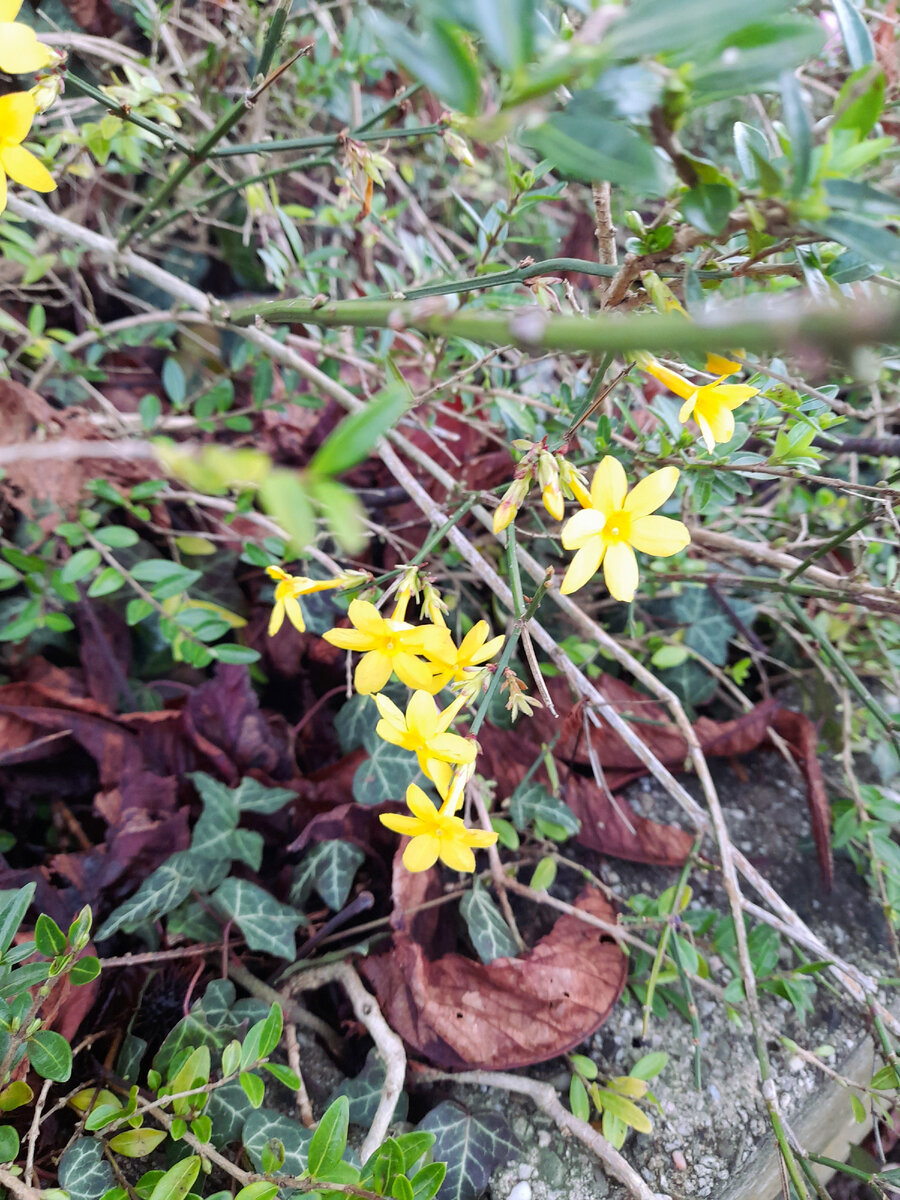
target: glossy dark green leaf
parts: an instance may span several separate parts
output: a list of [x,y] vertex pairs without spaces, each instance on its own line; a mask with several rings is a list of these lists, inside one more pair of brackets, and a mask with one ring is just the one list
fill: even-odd
[[460,911],[466,924],[470,939],[481,961],[487,963],[501,957],[515,957],[520,950],[502,914],[486,889],[476,878],[473,882],[472,890],[461,898]]
[[789,134],[793,169],[792,176],[792,194],[798,196],[804,191],[809,180],[812,157],[812,129],[800,86],[794,73],[786,70],[781,76],[780,87],[784,120]]
[[681,199],[679,203],[684,219],[701,232],[714,236],[719,234],[726,228],[732,210],[737,198],[735,191],[726,185],[714,183],[710,184],[701,183],[690,189]]
[[[696,69],[692,77],[693,99],[704,104],[717,100],[764,90],[777,90],[778,79],[784,71],[794,69],[818,54],[825,43],[825,32],[820,23],[812,18],[800,15],[786,15],[746,27],[721,47],[721,53],[711,58],[708,64]],[[676,12],[680,6],[672,5]]]
[[830,0],[839,25],[851,67],[855,70],[875,62],[874,46],[865,19],[851,0]]
[[331,1170],[341,1159],[346,1148],[349,1119],[349,1103],[347,1097],[341,1095],[331,1103],[322,1117],[309,1145],[308,1158],[308,1169],[311,1175],[315,1177]]
[[845,214],[834,214],[825,221],[812,224],[811,228],[825,238],[838,242],[861,255],[866,261],[883,266],[900,267],[900,237],[880,226],[863,221]]
[[564,112],[556,114],[543,124],[523,134],[523,141],[549,161],[558,172],[565,176],[585,182],[605,181],[656,196],[663,194],[667,189],[667,173],[665,163],[651,144],[627,124],[597,117],[584,105],[574,103]]
[[31,1036],[27,1042],[27,1054],[32,1067],[42,1078],[58,1082],[64,1082],[70,1078],[72,1067],[72,1051],[66,1039],[54,1031],[41,1030]]
[[7,892],[5,897],[6,903],[0,911],[0,953],[5,955],[13,941],[14,937],[22,922],[34,896],[36,883],[28,883],[17,891],[13,892]]
[[495,1112],[482,1112],[465,1109],[455,1101],[443,1101],[420,1122],[418,1128],[436,1134],[436,1139],[432,1151],[435,1161],[447,1163],[446,1175],[440,1192],[441,1200],[474,1200],[482,1194],[495,1168],[509,1161],[520,1149],[503,1116]]

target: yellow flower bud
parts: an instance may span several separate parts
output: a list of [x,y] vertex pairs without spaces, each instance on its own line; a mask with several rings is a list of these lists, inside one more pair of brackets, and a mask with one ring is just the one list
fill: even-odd
[[527,496],[531,481],[531,472],[525,476],[515,479],[507,490],[494,514],[493,530],[496,535],[506,528],[515,518],[522,504]]

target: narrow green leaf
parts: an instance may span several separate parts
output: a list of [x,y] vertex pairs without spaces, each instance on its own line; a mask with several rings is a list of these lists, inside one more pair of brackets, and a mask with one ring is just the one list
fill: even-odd
[[591,1106],[587,1091],[581,1079],[577,1075],[573,1075],[570,1083],[569,1098],[570,1108],[573,1114],[581,1120],[586,1122],[590,1120]]
[[346,1148],[349,1117],[349,1102],[346,1096],[341,1096],[334,1100],[323,1115],[310,1142],[308,1168],[311,1175],[317,1177],[330,1170],[340,1162]]
[[149,1128],[139,1128],[126,1130],[112,1137],[109,1142],[110,1149],[127,1158],[141,1158],[149,1154],[165,1141],[167,1136],[166,1131]]
[[365,458],[378,440],[392,428],[411,404],[412,398],[408,386],[394,380],[368,401],[364,409],[345,418],[329,436],[314,456],[308,468],[312,474],[331,477],[347,471]]
[[201,1166],[201,1160],[199,1156],[193,1155],[182,1160],[166,1171],[156,1184],[148,1200],[185,1200],[199,1174]]
[[832,4],[841,32],[851,67],[855,70],[875,62],[874,46],[865,21],[862,15],[850,0],[832,0]]
[[794,73],[786,70],[780,78],[780,87],[784,119],[790,137],[793,171],[791,194],[798,197],[805,189],[809,180],[812,160],[812,129],[800,86]]

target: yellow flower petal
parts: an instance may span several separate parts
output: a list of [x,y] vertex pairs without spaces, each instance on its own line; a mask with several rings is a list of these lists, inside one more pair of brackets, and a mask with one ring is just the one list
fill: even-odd
[[382,690],[392,674],[392,663],[390,658],[378,651],[370,651],[364,655],[357,665],[354,674],[354,685],[358,693],[364,695],[371,694]]
[[406,804],[415,817],[422,821],[431,823],[437,820],[437,810],[424,791],[417,784],[410,784],[406,791]]
[[325,632],[322,636],[328,643],[342,649],[354,651],[363,651],[371,649],[373,642],[372,636],[355,629],[336,628]]
[[373,698],[379,713],[383,719],[396,728],[406,730],[406,719],[401,709],[385,693],[377,693]]
[[474,872],[476,864],[474,855],[471,849],[463,843],[455,840],[444,838],[441,843],[440,858],[450,869],[465,872]]
[[601,565],[606,547],[601,538],[597,537],[589,541],[577,551],[570,564],[562,583],[560,590],[562,594],[570,594],[580,589],[595,575]]
[[407,836],[415,836],[421,831],[421,823],[417,818],[396,814],[386,813],[378,815],[381,823],[394,832]]
[[434,671],[428,664],[408,653],[398,653],[393,656],[393,669],[399,679],[409,687],[423,692],[430,693],[434,690]]
[[467,843],[476,848],[486,848],[496,843],[498,835],[495,831],[475,830],[468,830],[466,836]]
[[0,0],[0,23],[10,22],[14,21],[21,7],[22,0]]
[[377,736],[388,743],[410,750],[414,748],[414,743],[405,727],[399,728],[390,721],[382,719],[377,722],[375,730]]
[[285,603],[285,607],[288,618],[293,626],[300,632],[305,632],[306,627],[305,621],[301,607],[297,599],[292,596],[286,599]]
[[697,399],[696,390],[683,404],[679,411],[678,418],[679,422],[686,423],[689,419],[694,410]]
[[438,710],[432,695],[425,690],[417,690],[409,700],[406,711],[406,723],[411,732],[422,741],[428,741],[438,732]]
[[591,494],[594,507],[605,516],[614,511],[621,509],[627,492],[627,481],[624,469],[619,461],[608,454],[602,460],[595,472],[591,487]]
[[455,647],[449,630],[446,626],[438,625],[425,625],[416,628],[417,643],[421,647],[420,651],[424,656],[442,663],[452,663],[455,658]]
[[384,633],[384,620],[373,604],[355,598],[350,604],[348,610],[349,619],[355,628],[367,633],[378,636]]
[[742,363],[728,359],[718,354],[712,353],[707,355],[706,370],[708,373],[720,376],[730,376],[740,372],[742,368]]
[[16,75],[38,71],[50,65],[54,58],[53,52],[45,45],[39,42],[35,31],[23,24],[15,24],[3,22],[0,26],[0,70],[8,74]]
[[757,394],[760,389],[741,384],[719,384],[714,391],[716,398],[723,402],[730,409],[735,409]]
[[284,581],[289,579],[290,577],[284,570],[274,565],[270,565],[265,568],[266,574],[272,579],[278,581]]
[[437,759],[426,759],[425,768],[425,773],[433,782],[442,800],[446,800],[455,773],[451,765]]
[[668,500],[675,488],[680,473],[677,467],[669,466],[652,473],[638,483],[625,500],[625,509],[635,517],[644,516],[654,511]]
[[503,646],[506,639],[504,635],[500,634],[486,642],[476,653],[472,655],[469,661],[469,665],[478,665],[489,661],[497,655]]
[[561,537],[563,547],[568,550],[579,549],[590,539],[600,534],[605,522],[604,514],[592,508],[586,508],[576,513],[567,521],[562,530]]
[[678,552],[690,543],[690,535],[686,527],[682,522],[662,516],[642,516],[634,521],[632,526],[631,543],[634,549],[658,557],[667,557]]
[[692,392],[696,390],[696,385],[692,383],[679,374],[665,367],[661,364],[654,361],[644,365],[642,369],[662,383],[671,391],[684,399],[688,398]]
[[428,746],[431,756],[452,763],[468,763],[476,760],[477,750],[475,743],[456,734],[445,733],[436,735],[429,741]]
[[404,852],[402,861],[407,870],[413,873],[426,870],[433,866],[438,858],[441,846],[441,841],[433,835],[420,835],[413,838],[409,843]]
[[611,595],[616,599],[623,602],[629,602],[633,600],[639,579],[638,566],[634,552],[630,545],[621,542],[612,544],[607,548],[604,564],[604,575],[607,587]]
[[284,603],[276,603],[271,614],[268,629],[268,636],[274,636],[282,626],[285,615],[285,610]]
[[455,700],[440,714],[436,724],[436,732],[441,733],[446,732],[465,704],[465,697],[461,696]]
[[[708,423],[714,439],[716,443],[726,443],[734,436],[735,422],[733,411],[724,404],[710,404],[704,406],[702,412]],[[697,409],[694,414],[698,417],[701,410]]]
[[0,166],[0,214],[4,211],[7,205],[7,182],[5,173]]
[[712,453],[715,447],[715,438],[711,427],[705,415],[701,412],[695,412],[695,417],[699,426],[703,440],[708,451]]
[[20,143],[28,136],[35,113],[35,104],[30,94],[26,92],[15,92],[0,97],[0,143]]
[[484,642],[488,635],[489,627],[486,620],[479,620],[464,637],[458,649],[458,659],[468,662]]

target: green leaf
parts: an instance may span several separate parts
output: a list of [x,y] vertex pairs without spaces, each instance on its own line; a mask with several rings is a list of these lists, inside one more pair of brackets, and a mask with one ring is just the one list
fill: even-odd
[[200,1156],[193,1155],[180,1161],[166,1171],[153,1188],[149,1200],[185,1200],[199,1174],[202,1163]]
[[850,0],[832,0],[832,6],[836,15],[851,67],[856,70],[875,62],[874,46],[865,21],[862,15]]
[[54,1031],[40,1030],[27,1039],[27,1054],[32,1067],[42,1078],[58,1082],[65,1082],[70,1078],[72,1067],[72,1051],[66,1039]]
[[409,31],[406,26],[370,8],[366,15],[370,27],[391,58],[453,108],[472,116],[479,110],[480,86],[477,65],[473,60],[460,31],[445,20],[434,20],[423,30],[416,34]]
[[684,644],[697,652],[715,665],[724,665],[728,660],[729,640],[739,632],[734,620],[741,622],[746,627],[752,625],[756,615],[756,607],[747,601],[739,600],[729,600],[729,611],[725,611],[704,586],[686,585],[681,595],[671,601],[671,612],[681,625],[685,626]]
[[664,669],[678,666],[689,657],[687,649],[682,644],[666,644],[655,651],[651,657],[651,665],[660,669]]
[[393,380],[366,403],[365,408],[346,417],[329,436],[314,456],[309,466],[310,473],[328,477],[343,473],[359,463],[368,455],[379,438],[385,435],[397,422],[411,404],[412,397],[407,385]]
[[521,785],[517,787],[510,799],[509,813],[513,823],[520,832],[524,832],[533,821],[540,820],[560,827],[568,837],[574,836],[580,830],[580,821],[563,801],[551,795],[542,784],[529,784],[523,789]]
[[736,122],[733,131],[733,137],[737,161],[746,182],[753,185],[759,182],[759,170],[757,164],[757,157],[768,160],[769,150],[764,134],[757,128],[743,122]]
[[38,953],[50,958],[60,955],[65,951],[67,943],[65,934],[59,928],[54,920],[42,912],[36,920],[34,935],[35,943]]
[[374,753],[357,768],[353,781],[353,797],[359,804],[374,805],[389,800],[402,800],[409,784],[414,782],[422,784],[424,779],[415,756],[408,751],[380,740]]
[[278,1186],[265,1180],[260,1180],[247,1185],[240,1189],[233,1200],[273,1200],[278,1192]]
[[[366,1128],[371,1124],[379,1104],[385,1080],[385,1066],[373,1048],[368,1054],[362,1071],[354,1077],[346,1080],[332,1093],[329,1099],[329,1104],[340,1096],[346,1096],[349,1102],[349,1121],[356,1126]],[[408,1100],[406,1093],[402,1093],[395,1115],[395,1121],[402,1121],[405,1117]]]
[[398,1175],[394,1179],[391,1185],[390,1195],[393,1200],[414,1200],[414,1193],[410,1182],[405,1175]]
[[99,976],[101,969],[99,959],[92,955],[87,955],[76,961],[69,970],[69,978],[73,985],[81,986],[91,982]]
[[291,1091],[298,1091],[301,1085],[301,1080],[295,1072],[284,1064],[266,1062],[261,1065],[262,1069],[269,1073]]
[[15,1162],[18,1156],[20,1143],[19,1136],[14,1127],[9,1125],[0,1125],[0,1162],[5,1163]]
[[112,1137],[109,1142],[109,1148],[127,1158],[140,1158],[149,1154],[165,1141],[167,1136],[166,1131],[150,1128],[139,1128],[126,1130]]
[[711,183],[700,183],[688,191],[679,202],[684,219],[702,232],[713,236],[721,233],[727,225],[732,210],[737,200],[737,195],[734,189],[723,184]]
[[[778,79],[784,71],[794,69],[817,55],[825,43],[825,33],[821,24],[813,18],[791,14],[749,25],[719,47],[719,53],[710,57],[706,66],[696,68],[692,76],[693,99],[697,103],[706,104],[736,95],[743,95],[764,90],[777,90]],[[673,13],[678,13],[683,5],[671,5]],[[722,65],[727,52],[727,65]]]
[[175,1073],[168,1081],[166,1090],[172,1094],[178,1094],[206,1085],[209,1081],[211,1069],[211,1057],[208,1045],[203,1044],[194,1049],[187,1057]]
[[164,362],[161,374],[162,383],[168,397],[176,407],[180,407],[185,401],[187,389],[185,375],[183,370],[175,358],[169,357]]
[[418,1129],[436,1134],[432,1153],[435,1160],[447,1164],[446,1176],[441,1190],[441,1200],[476,1200],[484,1191],[494,1170],[520,1152],[520,1148],[503,1117],[495,1112],[468,1111],[455,1101],[443,1101],[420,1122]]
[[606,181],[654,196],[663,195],[667,189],[668,180],[664,162],[651,145],[627,124],[597,116],[588,102],[577,105],[574,100],[564,112],[553,115],[547,122],[522,134],[522,141],[541,155],[562,175],[585,182]]
[[290,894],[291,903],[301,908],[313,888],[332,911],[337,912],[346,904],[357,870],[365,860],[365,853],[358,847],[347,841],[336,839],[320,842],[307,852],[294,871]]
[[365,508],[355,493],[341,483],[330,478],[312,476],[309,480],[309,488],[311,497],[324,518],[331,534],[346,554],[356,555],[364,548],[368,540]]
[[591,1106],[587,1091],[582,1081],[577,1075],[573,1075],[570,1082],[569,1097],[570,1108],[573,1114],[581,1120],[586,1122],[590,1120]]
[[492,0],[491,4],[472,4],[468,11],[468,18],[481,37],[492,61],[498,66],[508,71],[515,71],[526,64],[532,57],[534,45],[534,21],[535,7],[534,0]]
[[848,211],[859,216],[874,217],[886,217],[896,220],[900,214],[900,197],[877,189],[864,182],[845,179],[825,180],[824,186],[825,198],[830,207]]
[[12,1111],[30,1102],[33,1098],[34,1093],[30,1086],[23,1080],[14,1080],[0,1092],[0,1111],[5,1112]]
[[95,533],[96,540],[108,547],[117,549],[129,547],[135,545],[139,539],[138,534],[130,527],[118,525],[99,528]]
[[331,1103],[321,1119],[310,1143],[308,1154],[308,1170],[313,1177],[317,1177],[330,1170],[340,1161],[346,1148],[349,1119],[349,1102],[346,1096],[340,1096]]
[[239,1083],[244,1092],[251,1107],[256,1110],[261,1106],[265,1095],[265,1084],[258,1076],[250,1072],[242,1072],[239,1077]]
[[243,1042],[240,1063],[242,1068],[246,1069],[260,1060],[268,1057],[277,1046],[281,1036],[283,1025],[283,1015],[279,1004],[273,1004],[265,1018],[250,1028]]
[[263,1155],[268,1143],[275,1141],[280,1142],[284,1150],[283,1173],[298,1176],[306,1172],[308,1161],[308,1149],[312,1134],[296,1121],[277,1111],[261,1107],[248,1116],[243,1127],[242,1142],[256,1171],[263,1171]]
[[812,160],[812,129],[800,86],[794,73],[786,70],[780,77],[780,87],[785,124],[790,138],[793,172],[791,193],[795,196],[801,195],[809,182]]
[[101,561],[100,552],[93,548],[85,548],[74,553],[62,567],[60,573],[60,577],[64,583],[74,583],[82,579],[96,569]]
[[259,497],[262,507],[284,530],[288,536],[288,545],[296,554],[303,554],[315,537],[315,521],[311,502],[303,479],[295,472],[282,469],[271,470],[259,487]]
[[545,891],[549,889],[555,880],[557,872],[557,863],[551,856],[546,856],[538,861],[529,883],[531,889],[537,891]]
[[831,126],[832,133],[842,130],[852,131],[860,141],[870,133],[882,112],[885,95],[885,78],[883,73],[878,73],[872,80],[872,71],[868,65],[854,72],[844,83],[834,105],[835,118]]
[[867,1114],[865,1106],[856,1094],[849,1090],[848,1092],[854,1119],[856,1123],[863,1124],[867,1119]]
[[861,255],[868,262],[885,266],[900,267],[900,238],[885,228],[842,214],[830,216],[826,221],[811,224],[810,228],[825,238],[838,242]]
[[441,1188],[447,1173],[447,1165],[443,1162],[433,1162],[420,1169],[413,1177],[411,1181],[414,1200],[434,1200]]
[[0,911],[0,955],[6,955],[33,899],[36,888],[36,883],[28,883],[17,891],[12,893],[6,892],[4,898],[11,897]]
[[227,878],[210,897],[213,907],[227,919],[233,919],[242,932],[249,948],[293,961],[295,950],[294,932],[302,917],[293,909],[281,904],[264,889],[246,880]]
[[519,952],[518,946],[505,920],[485,887],[475,877],[472,889],[460,901],[460,911],[466,923],[469,935],[477,954],[483,963],[488,963],[499,957],[516,957]]
[[113,593],[121,589],[125,582],[124,576],[113,567],[105,567],[92,581],[87,592],[88,598],[96,598]]
[[632,1068],[629,1073],[634,1079],[649,1080],[657,1076],[664,1068],[668,1061],[668,1054],[661,1051],[655,1051],[642,1056]]
[[712,44],[719,43],[747,25],[751,21],[759,21],[783,11],[783,0],[760,0],[751,9],[739,0],[717,0],[713,5],[707,0],[681,0],[676,4],[663,0],[635,0],[607,33],[604,42],[604,49],[615,58],[639,57],[688,49],[697,57]]
[[260,658],[260,653],[251,647],[229,643],[209,648],[216,661],[233,664],[244,665],[257,662]]
[[112,1169],[104,1157],[102,1143],[90,1137],[79,1137],[63,1152],[58,1165],[58,1182],[68,1193],[71,1200],[98,1200],[113,1186],[114,1180]]
[[175,907],[195,888],[205,892],[212,863],[206,858],[191,851],[179,851],[146,878],[132,897],[114,910],[97,932],[96,937],[99,942],[104,940],[120,929],[132,930],[147,921],[155,921]]
[[372,754],[381,741],[375,733],[375,726],[378,720],[378,713],[371,696],[355,694],[344,703],[336,715],[334,723],[342,751],[346,754],[363,745]]

